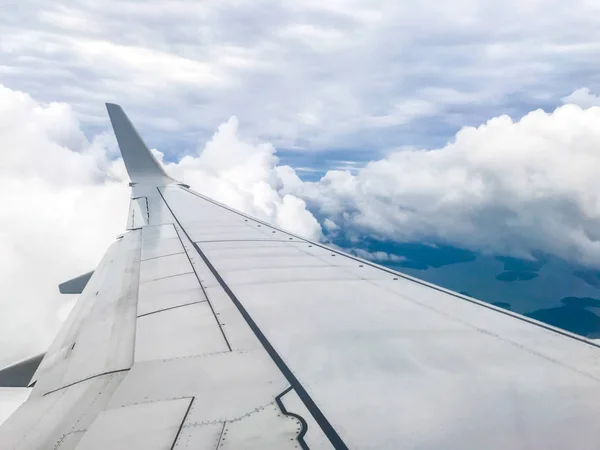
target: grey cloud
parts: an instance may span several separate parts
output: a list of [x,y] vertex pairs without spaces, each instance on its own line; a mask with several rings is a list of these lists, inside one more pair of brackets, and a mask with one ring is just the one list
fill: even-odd
[[600,95],[595,94],[591,92],[589,88],[580,88],[571,93],[571,94],[562,98],[563,102],[569,104],[575,104],[583,108],[586,108],[594,106],[600,106]]
[[598,184],[600,136],[597,125],[600,120],[600,108],[582,109],[574,105],[565,105],[550,113],[536,110],[513,122],[508,116],[497,117],[477,127],[466,127],[460,130],[452,142],[436,150],[408,150],[393,152],[383,159],[371,162],[353,174],[347,171],[329,171],[320,181],[307,183],[289,183],[285,188],[299,196],[347,233],[372,236],[395,241],[427,241],[449,243],[470,249],[529,258],[537,249],[585,264],[598,267],[600,259],[600,204]]
[[[25,0],[15,13],[0,18],[3,40],[0,51],[5,69],[0,72],[0,80],[10,87],[24,89],[42,100],[64,100],[73,105],[80,118],[93,127],[105,123],[102,100],[118,101],[142,116],[141,129],[163,131],[155,136],[158,145],[175,140],[188,147],[197,137],[206,141],[218,124],[235,114],[255,134],[284,148],[322,149],[332,147],[384,149],[402,144],[425,144],[428,133],[449,136],[464,124],[500,114],[506,99],[519,93],[527,103],[558,104],[559,97],[581,86],[593,86],[594,74],[585,68],[598,57],[599,49],[590,43],[600,36],[599,16],[589,3],[566,4],[554,1],[525,5],[515,1],[474,2],[465,0],[448,4],[421,2],[315,2],[287,3],[265,0],[248,4],[236,2],[99,2],[39,3]],[[525,104],[511,103],[515,116],[527,112]],[[452,96],[434,95],[435,90],[456,93]],[[185,132],[183,136],[164,136],[164,132]]]

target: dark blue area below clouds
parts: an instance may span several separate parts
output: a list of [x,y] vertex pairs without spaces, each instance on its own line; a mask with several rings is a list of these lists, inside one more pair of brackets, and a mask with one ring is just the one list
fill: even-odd
[[561,300],[562,306],[534,311],[525,315],[532,318],[575,333],[592,338],[596,338],[600,337],[600,317],[593,311],[586,308],[600,308],[600,300],[591,298],[565,297]]
[[333,243],[347,249],[360,249],[372,252],[382,252],[403,257],[402,261],[374,261],[380,264],[443,287],[521,314],[583,336],[600,338],[600,272],[539,252],[531,260],[514,258],[502,255],[487,255],[447,245],[432,245],[428,243],[396,243],[365,238],[357,245],[338,237]]
[[573,272],[573,275],[581,279],[588,284],[593,287],[600,288],[600,272],[593,270],[577,270]]
[[519,280],[523,281],[530,280],[538,276],[538,274],[534,272],[520,271],[506,271],[495,276],[497,280],[509,282],[514,281],[519,281]]

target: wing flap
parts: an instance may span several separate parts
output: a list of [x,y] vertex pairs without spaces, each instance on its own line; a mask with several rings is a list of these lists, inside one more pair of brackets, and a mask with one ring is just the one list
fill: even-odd
[[36,372],[37,382],[31,397],[39,396],[77,382],[106,373],[129,369],[133,361],[136,309],[139,278],[141,231],[131,231],[115,242],[109,249],[83,291],[68,319],[50,347],[44,359]]
[[158,402],[148,402],[102,411],[97,417],[79,443],[76,450],[93,450],[116,449],[141,450],[162,450],[172,448],[179,432],[182,423],[192,402],[192,398],[181,398]]

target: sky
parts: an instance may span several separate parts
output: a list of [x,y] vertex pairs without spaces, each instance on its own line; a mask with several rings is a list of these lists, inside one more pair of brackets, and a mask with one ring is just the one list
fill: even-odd
[[[76,298],[57,294],[56,284],[93,269],[112,240],[124,229],[128,198],[127,177],[103,107],[105,102],[120,103],[172,175],[201,192],[283,228],[326,243],[341,238],[358,248],[364,239],[453,245],[473,251],[532,259],[538,250],[596,270],[600,265],[600,79],[596,70],[600,54],[600,5],[597,1],[506,0],[438,2],[365,0],[284,2],[192,1],[149,2],[75,0],[71,2],[23,0],[0,16],[0,296],[0,366],[45,350]],[[396,255],[370,254],[379,261],[393,261]]]

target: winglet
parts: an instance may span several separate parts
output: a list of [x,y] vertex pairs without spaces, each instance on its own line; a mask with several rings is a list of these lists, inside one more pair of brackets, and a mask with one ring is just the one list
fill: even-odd
[[45,353],[41,353],[41,354],[25,359],[3,368],[0,371],[0,387],[31,387],[31,380],[45,355]]
[[150,151],[121,107],[116,104],[107,103],[106,106],[118,144],[130,178],[133,183],[142,183],[163,184],[175,181],[167,175],[162,167]]
[[91,271],[74,278],[59,284],[59,292],[62,294],[81,294],[94,272],[95,271]]

